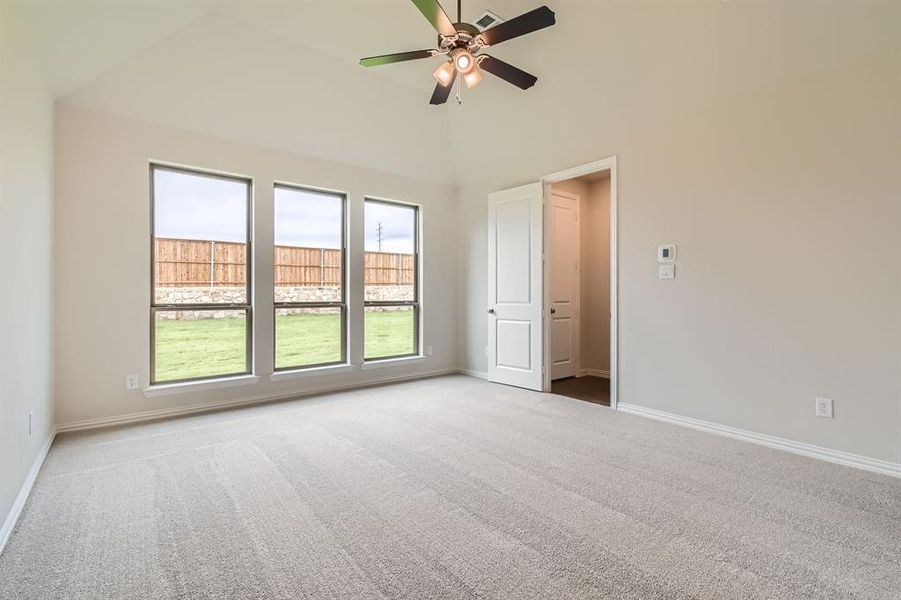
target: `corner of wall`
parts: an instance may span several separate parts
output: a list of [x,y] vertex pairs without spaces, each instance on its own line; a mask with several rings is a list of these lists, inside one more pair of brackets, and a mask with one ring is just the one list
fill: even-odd
[[30,48],[29,36],[18,16],[14,5],[4,4],[0,6],[0,274],[0,435],[0,521],[4,534],[13,525],[53,436],[55,415],[53,395],[53,98]]

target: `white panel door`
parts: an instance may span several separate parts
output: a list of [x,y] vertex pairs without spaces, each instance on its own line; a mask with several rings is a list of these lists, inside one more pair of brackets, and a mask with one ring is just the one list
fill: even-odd
[[489,306],[489,354],[488,377],[492,381],[541,391],[543,382],[542,365],[543,332],[542,313],[542,184],[536,183],[489,194]]
[[554,190],[550,194],[548,217],[548,247],[551,315],[550,333],[551,339],[551,379],[558,379],[577,375],[579,362],[580,330],[580,280],[579,261],[580,251],[579,196]]

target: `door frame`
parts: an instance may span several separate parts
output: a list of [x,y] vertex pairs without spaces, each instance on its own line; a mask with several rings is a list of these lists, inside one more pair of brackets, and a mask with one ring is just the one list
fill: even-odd
[[[543,190],[543,207],[542,224],[545,240],[547,242],[549,218],[548,214],[550,188],[552,184],[602,171],[610,170],[610,408],[617,408],[619,371],[618,367],[618,235],[617,157],[615,155],[603,159],[546,175],[540,179]],[[542,301],[543,329],[544,346],[542,354],[543,388],[545,392],[551,392],[551,355],[549,310],[550,306],[550,270],[548,266],[547,253],[551,250],[545,242],[542,269],[543,288]]]

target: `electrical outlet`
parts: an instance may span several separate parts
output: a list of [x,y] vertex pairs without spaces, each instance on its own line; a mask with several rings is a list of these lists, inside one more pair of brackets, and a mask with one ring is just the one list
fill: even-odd
[[31,436],[33,432],[33,411],[29,411],[28,416],[28,435]]
[[833,399],[821,398],[815,398],[815,413],[817,417],[833,418]]
[[139,389],[139,376],[136,374],[130,374],[126,376],[126,390],[135,390]]
[[433,346],[429,345],[431,346],[427,346],[426,353],[429,357],[430,356],[433,354]]

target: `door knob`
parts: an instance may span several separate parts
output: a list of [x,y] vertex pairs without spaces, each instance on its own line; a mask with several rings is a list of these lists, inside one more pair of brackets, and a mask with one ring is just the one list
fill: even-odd
[[490,308],[486,311],[490,314],[495,314],[495,310],[494,308]]
[[550,310],[550,314],[556,314],[556,310],[555,308],[551,308]]

